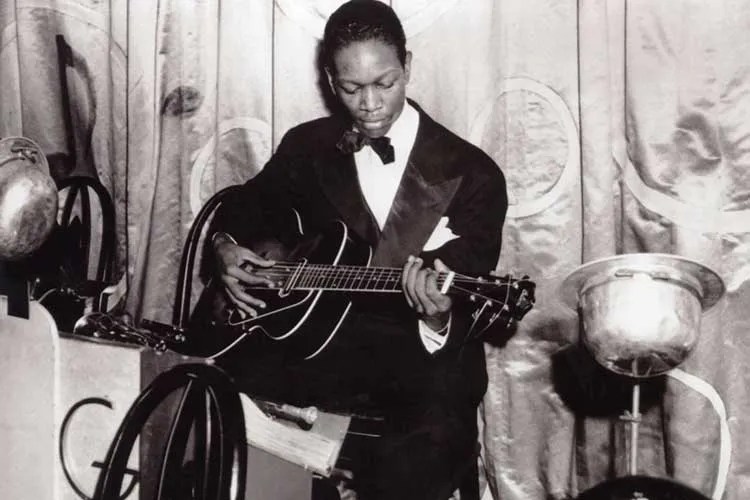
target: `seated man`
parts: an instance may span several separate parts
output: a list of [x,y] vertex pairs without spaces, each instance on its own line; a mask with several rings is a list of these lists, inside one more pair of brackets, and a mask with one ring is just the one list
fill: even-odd
[[[226,308],[234,317],[263,318],[269,311],[269,297],[250,288],[277,284],[278,273],[288,268],[283,255],[263,254],[255,244],[272,237],[287,246],[301,229],[305,236],[327,234],[332,221],[340,221],[347,237],[336,243],[352,242],[373,252],[359,259],[360,265],[398,271],[395,277],[372,288],[400,293],[335,293],[320,299],[317,305],[343,301],[332,321],[327,313],[303,315],[300,322],[319,321],[325,325],[308,329],[324,336],[301,360],[274,346],[261,353],[238,349],[218,358],[251,393],[261,393],[291,403],[383,419],[382,438],[369,440],[355,452],[349,484],[361,499],[444,499],[450,496],[467,465],[475,460],[477,435],[476,410],[488,384],[482,342],[467,340],[473,310],[444,291],[444,280],[452,271],[474,275],[487,274],[497,263],[507,202],[505,180],[499,168],[487,155],[434,121],[418,104],[406,98],[413,54],[406,50],[404,30],[392,9],[377,0],[351,0],[335,11],[327,22],[322,46],[326,76],[345,113],[306,122],[288,131],[265,168],[222,204],[211,227],[216,282],[220,284]],[[298,323],[292,324],[289,339],[297,335]],[[341,288],[357,288],[352,277]]]

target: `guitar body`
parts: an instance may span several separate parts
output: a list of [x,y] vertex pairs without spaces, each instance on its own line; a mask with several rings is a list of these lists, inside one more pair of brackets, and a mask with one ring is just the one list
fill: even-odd
[[[195,307],[189,326],[185,351],[192,355],[217,358],[230,351],[240,349],[249,353],[279,349],[295,358],[311,359],[318,355],[334,338],[350,307],[349,294],[332,290],[283,289],[283,280],[278,280],[279,288],[257,287],[248,288],[248,293],[265,302],[266,308],[258,310],[259,316],[243,318],[233,309],[222,288],[213,281],[207,286]],[[293,248],[286,248],[277,241],[264,241],[252,246],[252,250],[268,259],[305,264],[301,267],[314,264],[367,266],[372,253],[368,245],[352,240],[343,222],[335,221],[328,229],[310,238],[301,237]],[[274,267],[265,270],[266,276],[276,282]]]
[[[291,359],[313,359],[333,341],[349,311],[352,293],[401,293],[401,268],[369,267],[372,251],[366,243],[352,237],[343,221],[333,221],[326,229],[312,236],[298,234],[293,245],[285,246],[278,240],[261,241],[249,247],[256,253],[276,263],[272,267],[255,269],[254,273],[267,278],[274,284],[248,287],[246,292],[266,303],[266,308],[256,308],[259,315],[243,317],[228,299],[221,284],[209,283],[196,305],[186,332],[186,341],[180,352],[216,359],[238,349],[243,356],[263,355],[270,350]],[[438,288],[445,288],[453,297],[467,299],[475,303],[472,323],[465,335],[465,341],[479,338],[492,329],[508,327],[522,318],[534,305],[534,284],[525,277],[519,280],[511,277],[484,276],[474,277],[447,271],[436,277]],[[297,224],[286,227],[300,227],[298,215]]]

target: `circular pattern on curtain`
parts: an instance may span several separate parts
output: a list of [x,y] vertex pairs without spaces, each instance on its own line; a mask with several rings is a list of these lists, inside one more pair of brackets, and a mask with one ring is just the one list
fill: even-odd
[[256,175],[270,158],[272,153],[271,138],[271,128],[269,124],[259,119],[250,117],[236,117],[221,122],[217,129],[217,133],[211,136],[203,147],[198,151],[192,166],[190,180],[190,203],[191,211],[194,217],[206,201],[216,192],[230,185],[243,183]]
[[505,80],[500,91],[492,103],[481,111],[470,128],[470,140],[481,148],[501,166],[506,176],[509,198],[508,217],[517,218],[533,215],[546,209],[577,183],[580,167],[580,146],[577,127],[572,114],[563,99],[549,87],[532,79],[518,77]]

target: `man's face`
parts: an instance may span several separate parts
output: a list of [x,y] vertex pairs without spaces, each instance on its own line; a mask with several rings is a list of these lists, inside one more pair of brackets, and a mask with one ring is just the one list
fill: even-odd
[[334,73],[328,72],[329,83],[340,100],[350,114],[356,127],[364,134],[372,138],[384,136],[401,113],[405,102],[405,91],[410,75],[411,53],[406,54],[405,65],[401,65],[395,48],[379,40],[368,40],[359,42],[354,42],[338,50],[333,57]]

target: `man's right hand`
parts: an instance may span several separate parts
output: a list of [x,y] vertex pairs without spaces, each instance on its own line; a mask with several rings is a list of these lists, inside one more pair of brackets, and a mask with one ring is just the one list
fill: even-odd
[[217,233],[212,240],[214,257],[218,274],[227,296],[242,315],[257,316],[258,310],[266,307],[265,303],[246,292],[246,287],[261,285],[273,286],[272,281],[256,272],[257,269],[269,268],[274,265],[275,261],[266,259],[246,248],[239,245],[228,235],[224,233]]

